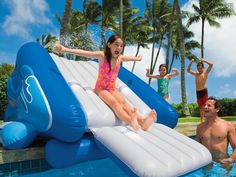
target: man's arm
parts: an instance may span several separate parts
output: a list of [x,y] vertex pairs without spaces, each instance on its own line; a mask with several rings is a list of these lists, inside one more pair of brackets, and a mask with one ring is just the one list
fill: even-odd
[[229,158],[222,159],[221,162],[224,163],[231,163],[235,161],[236,159],[236,133],[234,124],[230,122],[228,122],[229,130],[228,135],[227,137],[231,146],[233,150],[233,151]]
[[198,125],[196,131],[196,135],[195,140],[199,142],[200,143],[201,143],[200,140],[200,125]]
[[210,72],[213,66],[213,63],[209,61],[205,60],[207,59],[201,58],[200,61],[205,63],[208,64],[208,67],[206,71],[208,74]]
[[193,61],[194,63],[194,58],[193,60],[192,58],[188,66],[187,71],[189,73],[193,75],[197,75],[197,73],[192,71],[191,68]]

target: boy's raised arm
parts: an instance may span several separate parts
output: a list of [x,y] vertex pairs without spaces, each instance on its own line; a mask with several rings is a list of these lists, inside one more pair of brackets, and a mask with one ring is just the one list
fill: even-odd
[[202,58],[199,60],[209,65],[208,66],[208,67],[206,71],[208,74],[210,72],[213,66],[213,63],[203,58]]
[[189,73],[193,75],[196,75],[197,73],[192,71],[191,68],[193,61],[194,63],[194,58],[193,60],[192,58],[188,66],[187,71]]

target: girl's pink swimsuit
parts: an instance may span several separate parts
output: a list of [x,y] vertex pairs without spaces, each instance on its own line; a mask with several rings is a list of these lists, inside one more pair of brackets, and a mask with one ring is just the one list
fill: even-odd
[[95,89],[95,90],[99,89],[100,90],[106,90],[110,92],[115,90],[116,83],[116,79],[120,68],[120,62],[113,68],[115,69],[110,69],[110,66],[106,58],[105,58],[103,63],[99,69],[98,77],[96,82]]

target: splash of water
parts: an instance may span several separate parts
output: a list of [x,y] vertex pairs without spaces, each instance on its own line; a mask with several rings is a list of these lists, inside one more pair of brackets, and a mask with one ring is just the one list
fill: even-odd
[[[66,47],[75,49],[77,48],[90,51],[98,50],[99,48],[99,41],[98,36],[93,33],[89,32],[86,33],[82,32],[84,33],[80,32],[82,33],[77,34],[79,33],[66,34],[62,36],[61,35],[61,39],[62,45],[66,46]],[[88,60],[84,57],[81,57],[73,55],[68,54],[67,53],[66,58],[76,60]],[[56,43],[55,44],[56,46]]]
[[45,45],[44,47],[49,53],[53,53],[59,55],[59,53],[56,48],[56,45],[59,44],[59,40],[57,39],[53,40],[52,40]]

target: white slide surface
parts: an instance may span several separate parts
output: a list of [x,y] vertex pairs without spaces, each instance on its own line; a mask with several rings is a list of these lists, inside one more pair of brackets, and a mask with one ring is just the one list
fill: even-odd
[[170,128],[161,124],[155,123],[147,132],[140,130],[136,132],[132,131],[131,127],[126,126],[122,126],[110,127],[99,128],[94,134],[96,139],[106,148],[113,153],[116,157],[130,168],[137,176],[148,177],[169,177],[180,176],[195,170],[208,164],[211,160],[211,156],[208,150],[204,146],[192,139],[186,136],[181,134]]
[[[165,177],[174,176],[180,176],[195,170],[204,166],[211,162],[212,158],[210,152],[203,146],[194,140],[164,125],[156,123],[152,125],[150,129],[146,132],[141,130],[134,132],[131,127],[126,125],[117,119],[112,110],[94,93],[93,89],[96,81],[98,69],[98,63],[91,61],[87,62],[81,61],[78,62],[65,59],[51,53],[52,58],[76,97],[83,107],[87,119],[88,131],[92,131],[97,141],[108,150],[128,167],[132,172],[138,176],[149,177],[157,177],[161,176]],[[148,113],[151,109],[130,89],[120,80],[118,79],[116,87],[119,89],[131,106],[134,106],[143,117],[146,117]]]

